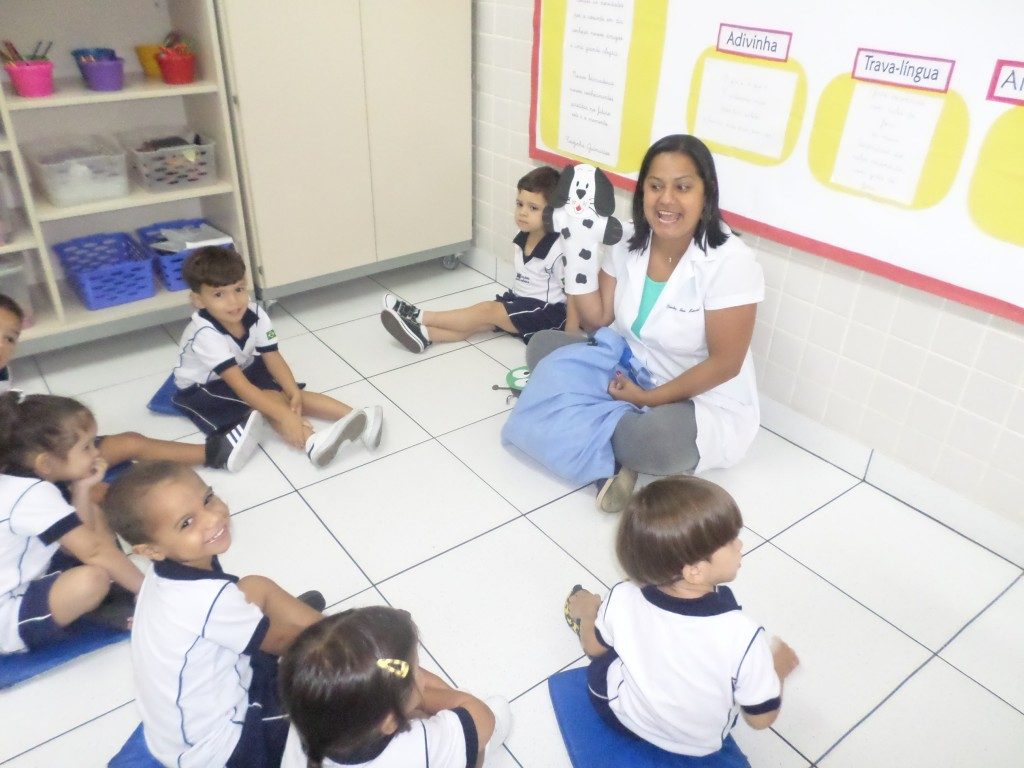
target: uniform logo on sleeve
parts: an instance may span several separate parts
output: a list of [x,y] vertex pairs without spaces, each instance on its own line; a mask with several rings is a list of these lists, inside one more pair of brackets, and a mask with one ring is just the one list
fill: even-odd
[[272,330],[270,330],[266,335],[267,340],[272,340],[276,338],[276,331]]

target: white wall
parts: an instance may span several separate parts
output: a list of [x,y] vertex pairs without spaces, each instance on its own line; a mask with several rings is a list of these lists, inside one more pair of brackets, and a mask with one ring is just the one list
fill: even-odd
[[[753,348],[762,393],[880,452],[975,501],[1009,517],[1024,520],[1024,326],[895,283],[761,238],[746,236],[759,253],[768,284],[766,300],[759,309]],[[533,0],[474,0],[474,252],[469,262],[508,284],[511,269],[509,241],[515,232],[511,213],[517,179],[537,164],[528,156],[528,136]],[[616,206],[621,218],[628,218],[629,199],[620,192]],[[728,209],[728,190],[723,190],[723,207]]]

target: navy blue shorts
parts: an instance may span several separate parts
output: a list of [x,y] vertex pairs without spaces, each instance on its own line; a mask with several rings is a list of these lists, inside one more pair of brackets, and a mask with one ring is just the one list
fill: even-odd
[[[184,389],[179,389],[171,398],[173,404],[206,434],[229,429],[248,418],[252,410],[222,379],[216,379],[203,385],[195,384]],[[251,364],[243,371],[247,379],[255,386],[264,390],[281,391],[281,386],[274,380],[261,356],[257,356]]]
[[544,330],[560,330],[564,329],[566,318],[566,303],[547,303],[537,299],[518,296],[511,291],[507,291],[503,294],[496,295],[495,299],[503,305],[513,325],[524,342],[528,343],[534,333]]
[[280,765],[289,729],[289,725],[278,697],[277,672],[278,658],[258,650],[250,657],[253,674],[248,693],[249,703],[239,741],[224,768],[275,768]]
[[35,650],[55,643],[66,638],[65,630],[52,619],[48,596],[61,572],[55,571],[29,583],[25,593],[22,598],[18,613],[18,634],[29,650]]

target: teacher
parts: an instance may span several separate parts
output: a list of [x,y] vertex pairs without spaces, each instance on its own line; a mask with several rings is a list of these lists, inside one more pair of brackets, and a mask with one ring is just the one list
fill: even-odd
[[[607,386],[611,397],[644,408],[626,413],[613,431],[612,445],[619,472],[599,483],[598,507],[608,512],[622,511],[631,496],[639,473],[663,476],[729,466],[741,459],[758,432],[759,407],[750,345],[758,303],[764,299],[764,275],[751,250],[721,219],[717,176],[711,152],[699,139],[688,135],[669,135],[652,144],[642,162],[632,202],[632,228],[626,223],[623,239],[611,249],[599,275],[599,290],[574,297],[583,327],[593,330],[607,325],[626,340],[636,361],[646,367],[654,386],[644,390],[620,373]],[[554,348],[580,341],[579,337],[557,331],[537,333],[526,349],[531,370]]]

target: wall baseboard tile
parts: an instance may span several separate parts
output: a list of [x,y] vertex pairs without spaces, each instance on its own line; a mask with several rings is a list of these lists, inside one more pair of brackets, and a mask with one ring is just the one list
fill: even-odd
[[761,425],[767,429],[857,477],[864,479],[871,456],[870,448],[824,425],[761,393],[760,397]]

